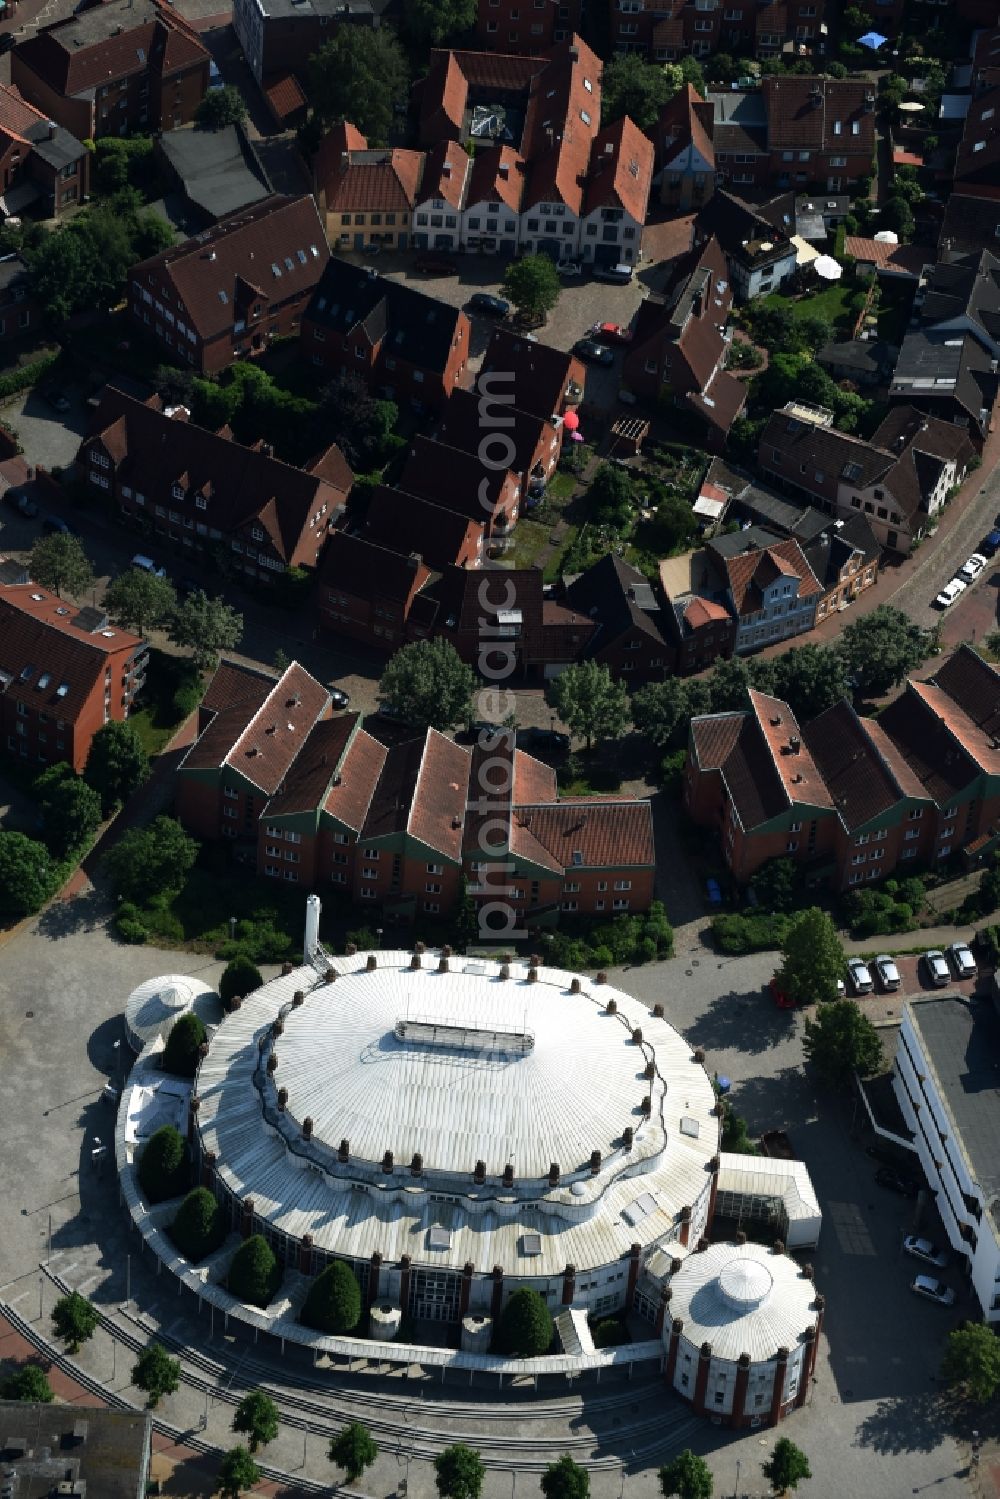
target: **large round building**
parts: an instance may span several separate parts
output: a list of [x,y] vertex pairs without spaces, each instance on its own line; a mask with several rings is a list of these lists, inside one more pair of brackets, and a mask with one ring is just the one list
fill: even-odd
[[203,1175],[241,1233],[262,1232],[286,1264],[312,1275],[335,1257],[351,1263],[369,1303],[391,1303],[414,1317],[456,1322],[468,1313],[497,1314],[513,1290],[528,1284],[551,1305],[601,1313],[632,1306],[641,1264],[660,1246],[694,1247],[707,1228],[718,1178],[719,1120],[714,1092],[701,1060],[666,1020],[610,986],[543,968],[396,952],[335,958],[328,973],[303,966],[255,991],[217,1029],[196,1078],[191,1110]]

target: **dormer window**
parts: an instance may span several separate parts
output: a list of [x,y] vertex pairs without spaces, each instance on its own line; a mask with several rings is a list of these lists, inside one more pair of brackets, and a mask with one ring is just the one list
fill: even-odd
[[172,497],[177,500],[183,500],[185,496],[185,491],[182,485],[178,483],[173,483],[171,490]]
[[258,526],[254,526],[251,530],[251,535],[252,539],[259,542],[264,540],[265,534],[262,528]]
[[205,495],[200,494],[195,496],[195,502],[196,508],[203,510],[207,510],[207,499]]

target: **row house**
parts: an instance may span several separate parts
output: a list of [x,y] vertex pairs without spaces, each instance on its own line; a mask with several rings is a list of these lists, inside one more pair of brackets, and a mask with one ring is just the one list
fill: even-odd
[[786,703],[751,691],[749,711],[692,719],[685,777],[684,803],[695,822],[718,831],[727,863],[738,881],[747,882],[768,858],[789,857],[802,866],[806,881],[843,890],[938,863],[980,839],[997,837],[1000,808],[1000,754],[988,729],[1000,708],[1000,672],[964,645],[925,682],[914,682],[875,719],[860,718],[845,699],[801,729]]
[[220,565],[245,579],[268,587],[291,567],[316,567],[332,521],[344,505],[354,477],[338,448],[332,447],[318,458],[311,473],[283,463],[262,447],[248,448],[234,442],[227,429],[215,434],[190,422],[184,407],[165,411],[156,396],[145,404],[122,392],[108,391],[77,454],[82,479],[92,494],[113,503],[119,515],[145,533],[200,564]]
[[680,555],[660,560],[659,566],[659,585],[665,602],[664,634],[672,649],[673,672],[677,675],[686,675],[706,669],[719,659],[730,659],[735,646],[737,622],[728,605],[726,581],[718,569],[714,558],[702,547]]
[[881,546],[903,554],[924,534],[931,519],[940,512],[953,489],[962,482],[976,453],[963,429],[929,416],[910,406],[894,406],[868,443],[835,430],[829,410],[792,402],[770,417],[758,441],[757,467],[780,488],[805,495],[830,514],[846,518],[856,511],[866,518]]
[[26,101],[15,87],[0,84],[0,189],[8,213],[14,214],[31,205],[39,205],[43,217],[58,218],[62,213],[85,199],[89,188],[90,154],[84,145],[53,119],[49,118]]
[[483,526],[487,546],[503,548],[511,536],[518,521],[524,496],[518,475],[513,469],[500,466],[503,460],[498,457],[495,464],[485,463],[479,453],[470,453],[435,439],[419,435],[414,438],[398,481],[399,489],[439,505]]
[[674,653],[666,634],[665,611],[655,589],[643,574],[610,552],[578,576],[566,581],[565,602],[582,617],[593,621],[594,633],[587,648],[588,657],[608,669],[612,676],[632,687],[654,680],[660,680],[674,668]]
[[476,569],[482,566],[485,552],[485,523],[395,487],[379,484],[372,491],[365,508],[364,523],[360,533],[366,540],[409,556],[418,555],[431,568],[438,571],[451,566]]
[[273,78],[289,74],[306,76],[310,58],[335,36],[340,27],[348,25],[377,30],[386,12],[392,9],[390,0],[234,0],[232,23],[244,57],[258,84],[266,90]]
[[517,476],[529,510],[542,499],[548,482],[556,470],[562,450],[564,435],[562,415],[553,412],[546,416],[523,410],[512,404],[518,394],[516,382],[509,392],[511,402],[507,401],[507,393],[498,387],[494,395],[482,395],[479,389],[455,388],[442,410],[435,435],[447,445],[467,453],[478,453],[492,426],[501,434],[488,442],[488,450],[499,459],[501,449],[511,471]]
[[313,191],[326,227],[327,240],[335,249],[361,251],[371,244],[388,249],[406,249],[409,242],[411,219],[425,171],[425,153],[399,148],[369,149],[366,138],[348,121],[337,122],[322,140],[313,162]]
[[716,160],[714,136],[714,109],[711,100],[702,99],[693,85],[687,83],[663,106],[651,134],[654,150],[655,169],[659,177],[659,195],[661,203],[681,213],[698,210],[711,195],[716,185]]
[[304,311],[329,259],[329,250],[312,196],[293,197],[274,195],[246,210],[225,217],[209,229],[130,268],[128,281],[128,309],[135,328],[159,344],[169,362],[188,364],[202,374],[216,374],[236,361],[262,353],[274,338],[298,332]]
[[0,563],[0,735],[7,754],[17,757],[32,774],[52,763],[65,762],[81,773],[85,765],[94,735],[107,721],[126,721],[136,695],[143,686],[148,659],[148,644],[139,636],[112,624],[101,608],[76,605],[32,581],[25,565],[10,559]]
[[475,31],[477,43],[482,50],[515,54],[534,54],[567,40],[580,26],[582,7],[581,0],[477,0]]
[[11,49],[11,82],[29,103],[78,140],[133,133],[159,133],[190,123],[209,87],[210,55],[190,23],[162,0],[110,0],[77,10],[69,18],[45,27]]
[[392,653],[409,640],[408,626],[415,600],[434,574],[418,553],[403,554],[390,547],[344,531],[331,533],[320,567],[317,603],[319,622],[323,629]]
[[[963,124],[961,138],[957,148],[953,174],[955,183],[959,188],[995,187],[1000,159],[1000,130],[997,107],[1000,100],[1000,63],[997,59],[998,48],[989,60],[989,66],[981,65],[972,81],[973,92]],[[989,33],[990,39],[997,33]]]
[[801,58],[825,47],[825,0],[611,0],[611,39],[616,53],[642,51],[658,62],[675,61],[688,55],[701,59],[719,51],[738,56]]
[[706,548],[724,582],[726,603],[736,623],[733,649],[736,654],[744,654],[808,632],[814,628],[822,586],[809,565],[798,541],[792,538],[760,545],[739,533],[729,536],[719,536],[708,542]]
[[956,183],[946,202],[938,240],[938,258],[942,260],[953,254],[962,255],[977,255],[986,249],[996,253],[1000,237],[1000,198],[994,196],[992,188]]
[[710,92],[707,100],[712,106],[712,118],[708,133],[713,148],[716,171],[716,181],[738,194],[763,193],[771,182],[771,163],[767,138],[767,115],[763,93],[758,89],[743,91]]
[[[296,662],[277,681],[223,662],[207,691],[197,738],[178,769],[177,804],[180,821],[206,839],[227,838],[254,850],[259,875],[312,887],[330,883],[356,902],[393,920],[413,921],[453,910],[467,881],[473,899],[491,901],[499,892],[488,866],[499,859],[513,867],[499,871],[515,910],[526,919],[568,912],[594,915],[647,910],[653,897],[655,865],[650,803],[633,797],[559,799],[554,771],[513,747],[513,733],[501,732],[490,746],[466,750],[432,728],[389,749],[361,727],[359,714],[330,715],[330,694]],[[490,816],[490,836],[482,837],[485,805]]]
[[767,137],[772,179],[778,187],[803,187],[814,182],[827,192],[838,193],[872,172],[875,148],[875,87],[868,80],[834,79],[817,76],[782,75],[763,79],[761,87],[767,119]]
[[698,214],[692,229],[696,248],[715,238],[724,254],[734,300],[744,302],[777,289],[798,267],[798,250],[795,242],[795,209],[793,193],[787,192],[757,204],[749,203],[730,190],[719,187]]
[[374,269],[356,266],[338,258],[330,258],[302,316],[301,349],[311,364],[327,374],[356,374],[380,395],[420,412],[440,410],[464,376],[469,355],[471,325],[465,312],[403,283],[380,276]]
[[746,386],[723,369],[728,345],[727,324],[734,296],[726,259],[714,236],[680,259],[663,294],[647,297],[640,306],[622,370],[627,387],[636,395],[655,404],[670,403],[695,416],[707,434],[708,446],[721,448],[732,424],[745,405]]

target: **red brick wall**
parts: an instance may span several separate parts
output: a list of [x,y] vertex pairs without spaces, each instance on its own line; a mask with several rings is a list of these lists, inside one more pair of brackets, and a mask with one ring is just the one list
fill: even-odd
[[63,126],[79,140],[94,136],[94,105],[86,100],[65,97],[34,72],[20,56],[16,47],[11,53],[11,81],[28,101],[47,116]]
[[194,774],[178,774],[176,785],[176,798],[177,816],[185,827],[202,839],[213,841],[219,839],[220,807],[220,791],[218,783],[200,780]]
[[477,46],[482,50],[512,54],[538,55],[539,50],[551,46],[580,27],[580,0],[562,3],[558,0],[479,0],[476,27]]
[[301,350],[311,363],[336,372],[349,371],[365,379],[370,386],[392,386],[397,403],[416,401],[433,410],[439,410],[456,385],[461,383],[469,353],[470,325],[468,317],[462,312],[457,321],[455,334],[445,367],[439,371],[396,359],[395,368],[386,368],[386,357],[396,357],[384,344],[373,350],[363,339],[346,340],[337,333],[304,319],[301,331]]
[[[595,658],[601,665],[606,665],[614,678],[630,684],[637,684],[653,680],[660,680],[672,666],[673,651],[668,644],[656,642],[639,629],[634,629],[612,642],[607,649],[595,652]],[[629,642],[634,642],[637,648],[629,649]]]
[[210,62],[207,56],[204,62],[162,78],[158,80],[154,77],[150,79],[150,91],[157,93],[157,119],[155,128],[165,131],[190,123],[194,118],[199,105],[208,91]]

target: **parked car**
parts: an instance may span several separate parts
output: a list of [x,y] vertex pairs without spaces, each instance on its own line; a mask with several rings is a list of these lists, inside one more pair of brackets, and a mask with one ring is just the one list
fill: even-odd
[[4,54],[12,48],[16,43],[18,39],[16,35],[12,32],[5,32],[0,35],[0,55]]
[[993,557],[1000,549],[1000,529],[993,529],[981,542],[979,548],[979,553],[986,556],[988,559]]
[[887,992],[898,990],[901,984],[901,978],[897,967],[893,959],[888,955],[879,955],[875,961],[875,968],[882,989]]
[[872,993],[874,986],[872,975],[867,965],[861,958],[850,958],[847,965],[848,977],[852,992],[858,995]]
[[344,690],[337,688],[330,688],[331,701],[334,708],[343,710],[349,706],[350,700],[350,695]]
[[581,358],[588,362],[606,366],[613,364],[614,360],[614,355],[612,350],[590,338],[585,338],[577,341],[574,347],[574,352]]
[[956,941],[947,948],[947,956],[956,975],[959,979],[975,978],[978,972],[976,962],[968,945],[962,941]]
[[612,265],[599,265],[595,267],[594,273],[595,279],[616,284],[630,284],[633,278],[634,272],[633,266],[625,262],[620,262]]
[[909,1235],[903,1240],[903,1249],[905,1253],[933,1267],[940,1269],[946,1268],[949,1262],[949,1255],[925,1238]]
[[937,606],[942,609],[947,609],[961,596],[967,585],[962,579],[955,577],[947,584],[936,597],[934,601]]
[[59,534],[75,536],[79,534],[73,526],[56,516],[46,515],[42,521],[42,530],[47,534]]
[[449,275],[457,273],[458,267],[456,262],[443,254],[423,254],[416,257],[415,268],[420,272],[431,275],[440,276]]
[[723,899],[721,888],[719,883],[715,878],[709,877],[706,881],[706,892],[710,905],[715,906],[721,906]]
[[906,1176],[893,1167],[886,1165],[879,1168],[875,1174],[875,1180],[877,1184],[885,1189],[892,1191],[907,1198],[915,1198],[919,1190],[919,1184]]
[[923,954],[922,959],[929,982],[933,987],[943,987],[949,983],[951,975],[948,965],[941,951],[937,950],[930,950]]
[[568,259],[558,261],[556,266],[557,272],[560,276],[567,277],[579,277],[582,273],[582,268],[581,263]]
[[793,1009],[797,1007],[795,1001],[781,986],[776,974],[769,982],[767,987],[776,1006],[780,1009]]
[[510,311],[510,304],[500,297],[484,292],[477,292],[470,297],[468,304],[470,310],[481,314],[503,318],[507,316]]
[[628,343],[632,337],[631,329],[615,323],[606,322],[595,324],[590,330],[590,336],[603,343]]
[[163,567],[158,567],[152,559],[142,554],[135,554],[131,560],[131,566],[160,578],[166,578],[166,571]]
[[568,753],[570,746],[570,736],[560,731],[538,727],[526,727],[517,731],[515,740],[517,748],[547,750],[551,753],[562,754]]
[[959,570],[958,576],[968,583],[973,582],[987,565],[987,558],[979,553],[973,553],[962,566]]
[[23,489],[9,488],[4,495],[5,504],[27,518],[36,518],[39,512],[37,504],[34,503]]
[[68,412],[71,408],[71,403],[63,392],[58,387],[48,387],[43,392],[44,399],[58,413]]
[[927,1299],[934,1301],[943,1306],[954,1306],[956,1299],[956,1294],[954,1290],[940,1281],[929,1276],[918,1275],[911,1284],[910,1289],[917,1294]]

